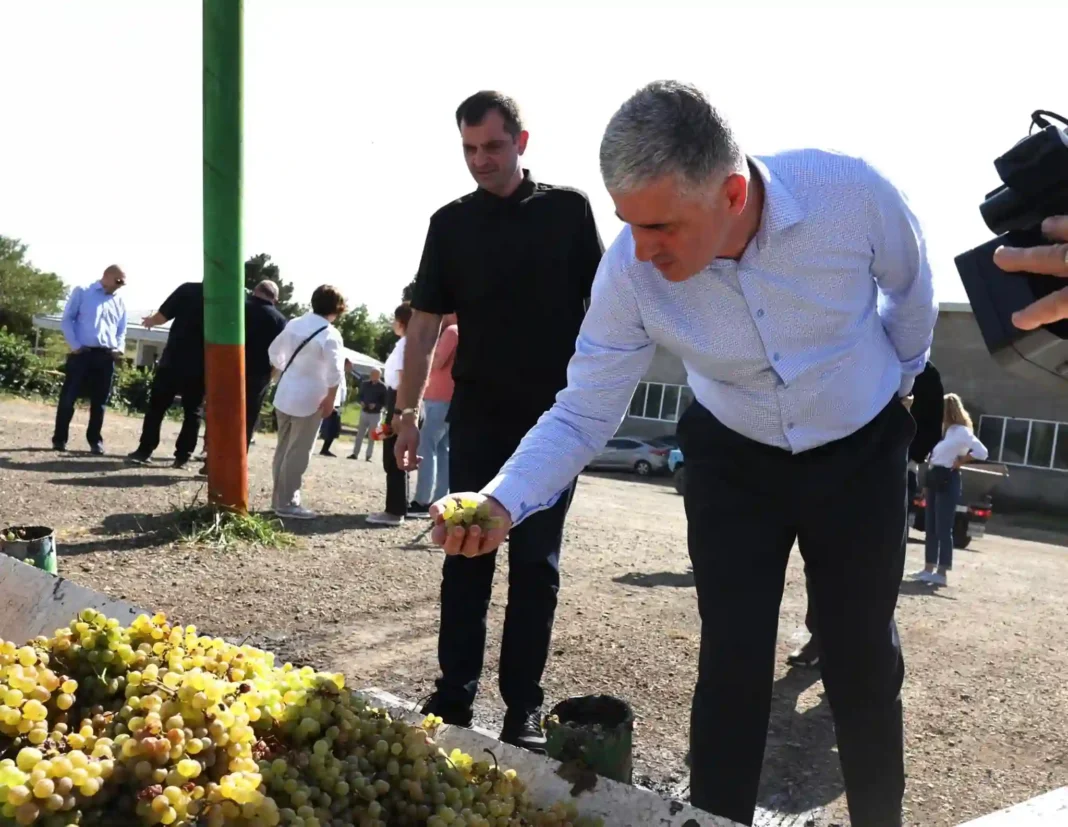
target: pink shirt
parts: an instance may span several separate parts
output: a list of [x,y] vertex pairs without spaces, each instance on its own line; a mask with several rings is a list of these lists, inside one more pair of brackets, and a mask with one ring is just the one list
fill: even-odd
[[452,373],[458,339],[458,325],[450,325],[443,330],[436,345],[428,381],[424,394],[424,399],[428,401],[449,402],[453,394],[454,384]]

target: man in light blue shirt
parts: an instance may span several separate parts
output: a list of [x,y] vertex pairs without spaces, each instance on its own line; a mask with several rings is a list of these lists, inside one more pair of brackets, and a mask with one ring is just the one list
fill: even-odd
[[744,156],[728,126],[699,91],[683,84],[659,81],[637,92],[611,119],[601,145],[601,172],[625,227],[602,260],[564,389],[490,484],[475,498],[485,498],[499,523],[488,531],[434,528],[447,553],[476,556],[496,548],[512,525],[549,506],[614,433],[658,344],[682,357],[696,400],[679,422],[679,439],[687,464],[686,514],[703,631],[691,726],[691,802],[703,809],[748,825],[753,817],[770,705],[779,608],[788,556],[796,540],[806,561],[824,656],[822,673],[834,716],[853,827],[899,827],[904,784],[901,701],[903,663],[893,615],[904,564],[907,449],[916,427],[902,401],[926,363],[937,312],[922,232],[904,198],[886,178],[860,159],[813,149],[760,158]]
[[55,428],[52,440],[53,448],[58,451],[66,450],[70,423],[78,397],[84,392],[89,396],[90,404],[87,437],[93,455],[103,455],[102,428],[104,413],[111,391],[116,364],[122,361],[125,350],[127,315],[124,301],[116,292],[126,283],[126,276],[120,267],[112,265],[105,270],[101,279],[86,287],[76,287],[72,292],[63,311],[62,330],[70,350],[65,367],[65,377],[57,409]]

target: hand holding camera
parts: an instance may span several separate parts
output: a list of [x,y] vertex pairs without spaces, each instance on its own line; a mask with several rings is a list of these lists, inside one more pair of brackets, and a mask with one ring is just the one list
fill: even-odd
[[[994,262],[1000,268],[1008,272],[1020,272],[1063,277],[1068,277],[1068,214],[1046,219],[1042,224],[1042,233],[1049,239],[1060,243],[1024,248],[1001,246],[994,251]],[[1014,313],[1012,319],[1015,326],[1023,330],[1033,330],[1043,325],[1068,318],[1068,286],[1037,300],[1027,307]]]

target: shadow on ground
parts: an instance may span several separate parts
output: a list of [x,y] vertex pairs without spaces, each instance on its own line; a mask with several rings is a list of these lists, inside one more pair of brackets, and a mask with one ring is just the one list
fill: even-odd
[[902,582],[899,588],[899,595],[922,597],[934,597],[949,600],[956,600],[956,598],[946,594],[942,588],[932,586],[926,583],[905,579]]
[[987,534],[1013,539],[1068,547],[1068,518],[1045,515],[1017,514],[1007,515],[994,515],[987,525]]
[[90,487],[117,488],[142,487],[166,487],[179,482],[195,480],[189,476],[169,475],[125,474],[85,477],[59,477],[48,480],[49,484],[56,485],[68,485]]
[[690,588],[696,587],[692,568],[685,572],[665,572],[647,573],[631,572],[612,579],[614,582],[624,585],[651,588],[659,587]]
[[758,800],[760,806],[783,813],[796,814],[826,806],[838,798],[844,791],[830,706],[821,687],[818,703],[802,712],[797,709],[799,697],[821,680],[818,669],[794,667],[774,684],[762,782]]
[[127,552],[165,545],[179,539],[178,520],[175,513],[161,514],[118,514],[105,516],[101,525],[91,530],[88,535],[97,539],[86,539],[84,534],[69,540],[57,538],[57,555],[62,556],[75,556],[102,551],[117,552]]
[[6,457],[0,457],[0,468],[20,472],[25,471],[47,473],[103,473],[129,467],[127,463],[121,460],[98,459],[79,461],[69,459],[46,460],[38,462],[15,462]]

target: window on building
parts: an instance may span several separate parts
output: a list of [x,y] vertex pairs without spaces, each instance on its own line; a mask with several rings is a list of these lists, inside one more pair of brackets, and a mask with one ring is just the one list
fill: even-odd
[[1068,471],[1068,423],[983,415],[980,419],[978,437],[989,450],[991,461],[1036,468]]
[[693,399],[693,394],[689,387],[680,385],[640,382],[635,389],[628,412],[630,417],[671,422],[677,422],[682,413]]

